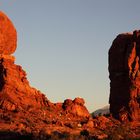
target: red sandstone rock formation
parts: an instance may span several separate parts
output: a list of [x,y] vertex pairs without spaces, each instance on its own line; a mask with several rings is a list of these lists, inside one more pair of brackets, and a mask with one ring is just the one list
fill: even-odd
[[[50,102],[41,92],[34,88],[30,87],[29,83],[26,77],[26,74],[22,67],[14,64],[14,57],[9,55],[1,55],[0,58],[0,139],[4,139],[8,136],[9,139],[14,139],[18,137],[17,134],[23,135],[25,133],[32,135],[34,140],[38,139],[36,137],[41,135],[42,131],[47,135],[52,133],[57,130],[60,133],[66,132],[69,133],[75,133],[73,132],[79,133],[86,128],[90,128],[92,130],[94,127],[94,123],[90,116],[89,112],[84,105],[84,100],[81,98],[76,98],[73,100],[65,100],[64,103],[57,103],[55,104]],[[16,133],[16,137],[10,136],[12,132]],[[46,136],[42,137],[39,140],[43,140]],[[2,131],[6,131],[7,135],[3,136],[5,132]]]
[[0,108],[6,110],[10,111],[25,110],[27,111],[33,109],[40,109],[49,107],[55,110],[62,110],[65,112],[72,114],[76,116],[84,117],[88,117],[90,116],[88,111],[84,105],[84,100],[80,98],[76,98],[70,105],[65,102],[63,104],[63,109],[62,107],[62,103],[58,105],[59,104],[54,105],[53,103],[49,102],[45,95],[41,93],[41,92],[34,88],[30,87],[29,83],[26,77],[26,74],[24,70],[22,70],[22,67],[14,64],[15,59],[13,56],[9,56],[16,50],[17,35],[14,26],[7,16],[2,12],[0,12]]
[[[99,117],[93,119],[84,105],[85,101],[81,98],[75,98],[74,100],[68,99],[63,102],[65,103],[51,103],[41,92],[36,89],[31,87],[26,77],[26,73],[21,66],[14,64],[15,58],[9,55],[14,52],[16,48],[16,32],[12,24],[6,16],[2,13],[0,13],[0,75],[0,140],[17,140],[21,139],[40,140],[51,139],[49,140],[60,139],[94,139],[108,139],[112,131],[112,127],[115,123],[116,126],[116,121],[110,119],[113,118]],[[139,136],[139,125],[135,124],[132,128],[134,136]],[[130,64],[129,67],[132,67],[129,75],[136,78],[135,74],[133,74],[136,69],[138,64],[136,63],[135,70]],[[136,108],[133,104],[133,102],[131,102],[130,106],[134,106],[133,107],[135,113]],[[132,58],[131,64],[133,61],[138,61],[138,58],[134,59]],[[134,95],[132,99],[136,99]]]
[[[89,121],[90,115],[88,111],[84,105],[85,101],[81,98],[76,98],[72,101],[73,100],[67,100],[63,103],[55,103],[57,104],[52,103],[38,90],[30,86],[28,81],[26,77],[26,73],[21,66],[14,64],[15,58],[9,54],[14,52],[16,48],[16,31],[13,25],[7,17],[7,16],[0,12],[0,139],[6,138],[6,136],[3,137],[3,130],[22,133],[22,131],[36,135],[41,135],[39,134],[43,128],[46,128],[48,134],[48,130],[52,132],[58,130],[61,132],[68,128],[75,128],[73,129],[89,127],[93,128],[94,125],[92,120]],[[11,138],[10,133],[7,133],[8,137]]]
[[85,117],[89,117],[90,115],[88,111],[84,105],[85,101],[81,98],[75,98],[73,101],[69,99],[65,100],[64,103],[58,104],[54,107],[54,104],[53,104],[46,98],[44,94],[43,94],[38,90],[34,88],[30,87],[28,80],[27,80],[25,71],[24,70],[23,71],[21,66],[17,65],[14,64],[14,57],[9,55],[1,55],[0,58],[0,108],[6,110],[11,111],[28,110],[26,111],[33,109],[39,109],[46,108],[50,105],[51,108],[55,110],[61,110],[64,112],[66,112],[72,114],[76,116]]
[[123,121],[128,120],[140,120],[140,31],[134,31],[133,33],[129,33],[123,34],[118,35],[114,41],[109,51],[109,76],[111,81],[110,84],[110,97],[109,101],[110,105],[110,111],[114,117]]
[[34,88],[31,88],[27,79],[26,80],[26,75],[25,71],[22,70],[22,67],[14,64],[14,58],[13,56],[1,55],[0,58],[0,108],[6,110],[13,111],[26,110],[34,108],[39,109],[45,107],[49,102],[45,96],[39,91]]
[[16,47],[17,43],[17,37],[16,28],[15,30],[14,26],[10,20],[4,13],[0,11],[0,54],[11,54],[15,52],[17,45]]

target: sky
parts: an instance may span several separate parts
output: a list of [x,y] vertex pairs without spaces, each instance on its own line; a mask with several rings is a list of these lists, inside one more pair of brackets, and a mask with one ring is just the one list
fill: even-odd
[[18,44],[16,52],[13,54],[16,58],[16,64],[21,65],[27,74],[27,77],[32,87],[35,87],[45,94],[48,99],[53,102],[62,102],[68,98],[73,99],[76,97],[81,97],[85,99],[87,109],[91,112],[108,104],[110,88],[109,86],[108,59],[108,51],[113,41],[118,34],[128,32],[132,32],[137,29],[140,29],[140,0],[0,0],[0,10],[6,13],[7,15],[12,21],[16,28],[18,35]]

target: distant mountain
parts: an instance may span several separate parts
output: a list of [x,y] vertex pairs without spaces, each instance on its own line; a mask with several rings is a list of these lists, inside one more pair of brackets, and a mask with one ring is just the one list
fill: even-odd
[[95,116],[106,114],[110,113],[109,112],[109,105],[106,106],[97,110],[92,113],[91,114]]

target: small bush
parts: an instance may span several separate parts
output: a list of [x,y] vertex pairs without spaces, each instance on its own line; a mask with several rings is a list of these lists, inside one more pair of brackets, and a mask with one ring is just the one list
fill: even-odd
[[79,133],[83,136],[89,136],[89,131],[85,129],[86,130],[83,130]]

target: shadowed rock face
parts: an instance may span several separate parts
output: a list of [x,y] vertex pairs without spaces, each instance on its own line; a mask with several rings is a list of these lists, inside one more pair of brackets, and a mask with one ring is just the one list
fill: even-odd
[[15,52],[17,45],[16,47],[17,41],[17,37],[16,28],[15,30],[14,26],[10,20],[4,13],[0,11],[0,54],[11,54]]
[[109,101],[110,105],[110,111],[114,117],[123,121],[128,120],[139,120],[140,118],[140,31],[134,31],[133,33],[129,33],[123,34],[118,35],[114,41],[109,51],[109,76],[111,81],[110,84],[110,97]]

